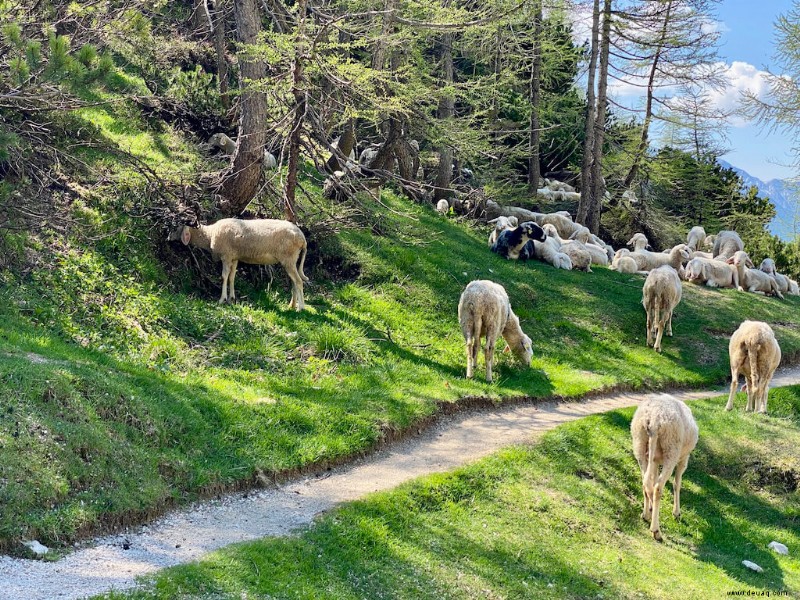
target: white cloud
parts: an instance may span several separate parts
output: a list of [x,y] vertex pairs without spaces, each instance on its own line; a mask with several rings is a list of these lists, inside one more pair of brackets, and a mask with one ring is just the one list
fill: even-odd
[[[716,109],[727,112],[736,110],[741,101],[742,95],[746,92],[751,93],[761,99],[765,99],[769,93],[770,87],[768,80],[768,73],[759,69],[753,65],[742,61],[735,61],[729,65],[724,65],[723,77],[725,81],[725,87],[721,89],[710,89],[705,91]],[[744,127],[750,124],[748,120],[738,115],[733,115],[730,119],[730,125],[737,127]]]

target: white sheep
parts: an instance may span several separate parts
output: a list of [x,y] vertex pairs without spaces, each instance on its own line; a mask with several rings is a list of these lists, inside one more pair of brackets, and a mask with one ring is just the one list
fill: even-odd
[[739,291],[762,292],[768,295],[774,295],[783,300],[784,297],[778,288],[778,285],[775,279],[762,271],[754,269],[754,265],[746,252],[740,250],[734,253],[732,257],[727,260],[727,264],[731,264],[738,270],[739,287]]
[[706,233],[703,227],[699,226],[694,226],[690,231],[687,236],[687,240],[686,245],[693,251],[699,250],[704,241],[706,237]]
[[635,233],[631,238],[626,245],[632,247],[634,251],[638,251],[646,249],[649,245],[649,241],[645,235],[641,233]]
[[786,294],[791,294],[791,280],[786,276],[777,272],[776,266],[773,259],[769,258],[765,258],[760,265],[758,269],[772,276],[776,281],[779,292]]
[[635,260],[639,271],[650,271],[658,267],[665,265],[671,266],[676,272],[680,273],[684,262],[690,260],[690,252],[688,248],[685,244],[679,244],[672,249],[668,254],[651,252],[646,250],[639,250],[631,253],[629,256]]
[[765,413],[767,409],[767,400],[770,381],[781,360],[781,351],[772,329],[767,323],[756,321],[744,321],[731,337],[729,344],[729,351],[732,381],[728,400],[725,409],[730,411],[733,407],[740,372],[745,376],[748,400],[745,410]]
[[567,192],[574,193],[575,191],[574,187],[566,183],[553,179],[545,179],[545,183],[547,188],[553,191],[562,192]]
[[640,273],[636,261],[629,256],[622,256],[613,263],[609,268],[621,273],[632,274]]
[[776,266],[774,260],[771,258],[765,258],[760,265],[758,269],[768,274],[773,276],[777,274]]
[[739,289],[739,279],[738,270],[725,262],[711,259],[697,257],[691,259],[687,265],[685,273],[688,281],[698,284],[704,284],[709,287],[730,288]]
[[502,336],[514,354],[524,366],[529,366],[532,356],[532,341],[521,329],[518,317],[513,313],[507,293],[501,285],[487,280],[477,280],[469,283],[462,294],[458,306],[458,315],[461,329],[465,339],[467,359],[467,379],[473,376],[476,365],[482,337],[486,338],[485,352],[486,380],[491,383],[493,377],[492,372],[495,344],[498,337]]
[[789,279],[789,289],[788,293],[791,295],[800,296],[800,286],[798,286],[798,282],[790,278]]
[[[583,244],[590,253],[592,257],[592,264],[607,266],[613,258],[613,248],[610,252],[604,242],[592,234],[586,226],[582,226],[572,234],[569,239],[573,241],[577,241]],[[599,240],[600,244],[595,244],[595,239]]]
[[712,235],[707,235],[704,240],[703,245],[703,249],[708,252],[712,252],[717,236],[716,233]]
[[490,234],[488,240],[488,245],[490,249],[493,246],[501,232],[507,229],[512,229],[518,227],[518,219],[515,217],[508,217],[501,216],[487,222],[494,225],[494,228]]
[[450,208],[449,202],[445,199],[440,199],[436,205],[436,211],[444,215],[448,213]]
[[715,239],[712,251],[714,258],[721,258],[728,259],[732,257],[736,252],[744,250],[744,245],[739,235],[734,231],[720,231]]
[[[665,265],[650,271],[644,283],[642,303],[646,311],[647,317],[647,346],[652,345],[657,352],[661,352],[661,341],[666,327],[666,334],[672,337],[672,318],[674,309],[680,302],[682,295],[682,286],[676,270],[670,266]],[[655,340],[652,338],[655,330]]]
[[554,239],[558,244],[561,252],[569,256],[573,269],[591,272],[592,255],[583,244],[577,241],[565,241],[559,235],[556,226],[551,223],[548,223],[543,226],[544,233],[549,237]]
[[[227,155],[233,155],[236,151],[236,142],[224,133],[219,132],[214,134],[209,138],[208,143],[211,146],[220,149]],[[263,168],[268,170],[273,169],[277,166],[277,160],[275,156],[266,149],[264,151],[264,159],[262,164]]]
[[238,262],[261,265],[270,265],[279,263],[284,267],[292,282],[292,298],[289,306],[301,312],[304,308],[303,282],[309,281],[303,270],[307,247],[305,236],[297,226],[289,221],[268,219],[244,220],[226,217],[210,225],[201,225],[197,227],[181,226],[169,239],[180,239],[182,243],[211,251],[213,258],[222,260],[222,291],[219,302],[235,301],[234,281]]
[[644,501],[642,518],[650,523],[650,530],[655,540],[662,541],[659,513],[665,485],[675,469],[675,477],[673,487],[673,516],[677,519],[681,517],[680,496],[682,477],[687,467],[690,454],[695,447],[699,437],[699,431],[690,409],[685,403],[672,396],[664,394],[644,401],[639,405],[631,421],[631,430],[633,451],[641,470]]
[[561,252],[559,243],[552,237],[548,236],[544,242],[534,242],[534,249],[535,257],[553,266],[558,269],[571,270],[573,265],[569,255]]

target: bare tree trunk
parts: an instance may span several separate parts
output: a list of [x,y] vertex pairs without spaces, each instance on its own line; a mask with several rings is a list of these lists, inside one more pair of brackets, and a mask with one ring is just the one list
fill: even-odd
[[[450,187],[453,169],[453,153],[452,146],[446,143],[440,147],[438,172],[435,181],[434,202],[449,197],[452,193]],[[447,33],[442,36],[441,43],[441,63],[442,83],[445,87],[453,83],[454,77],[454,70],[452,46],[453,40],[453,34]],[[447,94],[440,99],[436,116],[441,120],[446,121],[452,118],[454,114],[455,103],[453,95]]]
[[213,31],[214,44],[216,53],[217,71],[217,75],[220,95],[223,105],[226,109],[230,107],[230,99],[228,93],[228,70],[226,56],[226,34],[225,7],[224,0],[214,0]]
[[592,201],[593,189],[591,173],[592,169],[592,161],[594,154],[594,133],[596,109],[595,104],[595,81],[598,55],[599,51],[599,21],[600,15],[599,0],[594,0],[591,40],[590,59],[588,70],[587,97],[587,110],[585,124],[585,137],[581,173],[581,197],[576,217],[578,223],[585,224]]
[[[252,87],[247,81],[259,81],[266,77],[266,69],[263,61],[246,58],[242,54],[239,59],[240,115],[237,144],[237,148],[230,167],[224,175],[220,191],[223,198],[220,207],[226,215],[238,215],[245,209],[257,192],[261,171],[267,134],[266,123],[266,107],[265,94]],[[237,31],[237,36],[240,46],[256,43],[261,26],[257,0],[234,0],[234,14]]]
[[529,155],[528,186],[530,191],[534,193],[538,187],[540,176],[540,154],[539,150],[540,140],[540,111],[542,56],[542,0],[536,0],[534,10],[533,39],[533,60],[529,88],[531,111],[529,125],[530,129],[529,136]]
[[[355,147],[355,132],[354,119],[350,118],[348,121],[342,134],[339,139],[338,147],[341,153],[346,157],[348,157]],[[340,161],[336,154],[332,154],[327,163],[327,167],[331,172],[339,170],[342,168]]]
[[294,208],[300,156],[301,135],[307,107],[307,91],[304,85],[304,62],[306,58],[306,44],[304,26],[305,25],[307,0],[298,0],[298,13],[297,32],[295,38],[295,52],[293,68],[293,78],[292,93],[295,103],[292,128],[290,137],[287,182],[284,197],[284,213],[287,220],[294,222],[296,218]]
[[637,174],[644,156],[648,147],[649,128],[653,118],[653,104],[655,84],[655,79],[659,62],[661,58],[669,27],[673,2],[670,0],[667,4],[664,15],[662,26],[651,66],[649,73],[646,100],[645,113],[640,141],[634,154],[633,161],[628,173],[624,180],[624,187],[627,188],[632,184]]
[[582,223],[594,234],[599,234],[602,204],[606,189],[604,180],[602,176],[602,163],[607,103],[607,91],[610,43],[611,15],[612,0],[604,0],[603,22],[600,49],[600,62],[597,105],[594,139],[594,154],[592,166],[592,203],[588,212],[586,222]]

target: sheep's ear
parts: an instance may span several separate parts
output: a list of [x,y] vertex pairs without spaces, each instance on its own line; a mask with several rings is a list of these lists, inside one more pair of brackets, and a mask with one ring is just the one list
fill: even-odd
[[746,261],[746,265],[750,268],[754,268],[754,264],[751,259],[748,258]]
[[508,220],[511,225],[515,227],[518,226],[519,222],[518,223],[518,219],[519,218],[511,216],[513,217],[508,217]]
[[734,262],[734,260],[732,256],[730,259],[729,257],[726,261],[727,264],[731,264],[731,266]]
[[507,343],[504,348],[503,353],[507,353],[511,352],[510,346]]
[[180,238],[182,242],[184,245],[188,245],[191,240],[191,231],[189,227],[188,226],[184,226],[181,232],[181,236]]
[[500,217],[492,219],[487,222],[489,224],[496,224],[498,221]]

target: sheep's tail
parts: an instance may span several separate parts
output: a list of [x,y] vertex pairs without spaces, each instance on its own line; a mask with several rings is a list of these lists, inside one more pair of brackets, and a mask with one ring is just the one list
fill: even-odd
[[649,422],[647,427],[648,441],[648,460],[647,469],[645,475],[645,479],[648,483],[656,478],[657,473],[654,471],[658,468],[655,463],[655,458],[657,447],[658,433],[657,429],[653,428]]
[[304,262],[306,257],[307,249],[307,244],[303,244],[299,260],[298,272],[304,282],[310,282],[309,278],[305,275],[304,270]]

